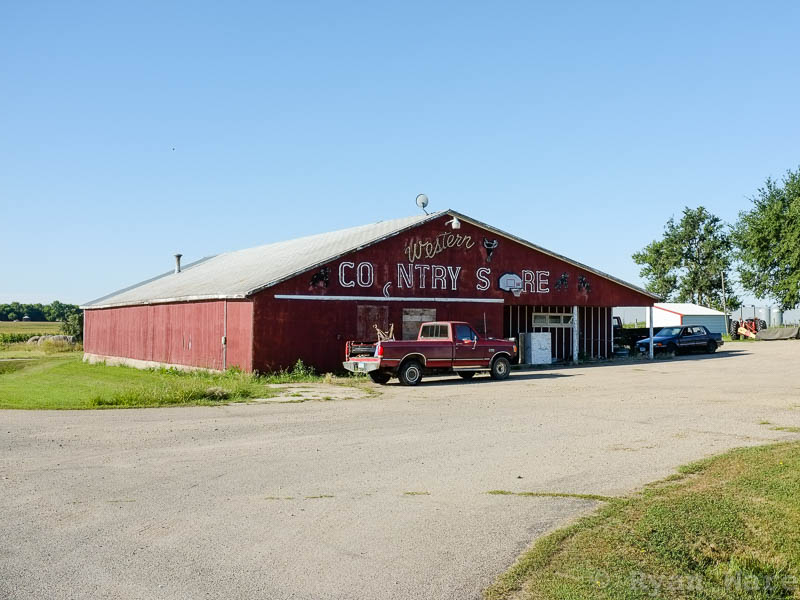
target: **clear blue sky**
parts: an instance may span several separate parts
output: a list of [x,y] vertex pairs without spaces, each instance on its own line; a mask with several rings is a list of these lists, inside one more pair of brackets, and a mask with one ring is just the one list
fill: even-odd
[[704,205],[730,222],[765,179],[800,165],[800,5],[795,2],[758,3],[700,2],[473,3],[217,2],[212,3],[4,2],[0,8],[0,300],[83,302],[169,269],[176,249],[188,260],[215,253],[416,213],[415,195],[426,192],[434,209],[452,208],[630,281],[641,282],[630,255],[661,234],[665,221],[686,206]]

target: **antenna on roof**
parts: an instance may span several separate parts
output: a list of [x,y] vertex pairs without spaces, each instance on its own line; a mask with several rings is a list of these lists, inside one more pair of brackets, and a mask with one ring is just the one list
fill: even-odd
[[424,211],[427,216],[428,214],[426,210],[425,210],[427,206],[429,201],[428,197],[424,194],[419,194],[416,198],[416,205]]

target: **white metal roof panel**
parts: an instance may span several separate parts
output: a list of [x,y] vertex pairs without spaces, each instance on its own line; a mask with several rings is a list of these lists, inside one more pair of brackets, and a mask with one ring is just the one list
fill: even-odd
[[653,307],[673,312],[682,315],[720,315],[724,316],[723,312],[717,310],[691,303],[664,303],[656,302]]
[[439,212],[392,220],[270,244],[262,246],[219,254],[187,265],[179,273],[169,272],[87,303],[83,308],[102,308],[116,306],[198,300],[244,298],[258,291],[367,245],[380,241],[442,214]]

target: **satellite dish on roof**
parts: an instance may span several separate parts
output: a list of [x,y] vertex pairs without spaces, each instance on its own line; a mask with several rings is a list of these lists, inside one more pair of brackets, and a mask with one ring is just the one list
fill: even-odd
[[421,208],[427,215],[429,213],[425,210],[427,206],[429,201],[428,197],[424,194],[419,194],[416,198],[416,202],[417,206]]

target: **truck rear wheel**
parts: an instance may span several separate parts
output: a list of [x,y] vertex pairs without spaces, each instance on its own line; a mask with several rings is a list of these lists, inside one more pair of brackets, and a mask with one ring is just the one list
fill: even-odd
[[496,358],[492,364],[490,374],[493,379],[498,380],[504,380],[509,376],[510,370],[510,363],[508,359],[502,356]]
[[422,366],[417,360],[409,360],[402,365],[399,371],[399,379],[402,385],[411,386],[417,385],[422,380]]
[[391,377],[388,373],[381,371],[373,371],[368,374],[374,383],[383,385],[389,381]]

